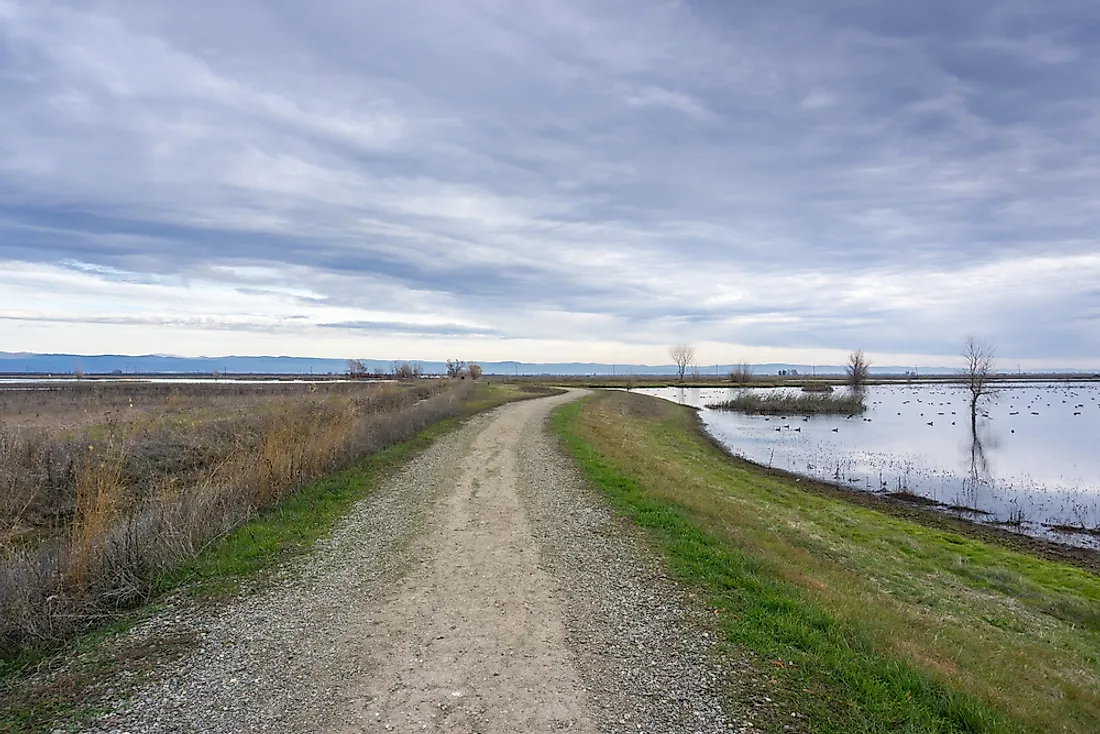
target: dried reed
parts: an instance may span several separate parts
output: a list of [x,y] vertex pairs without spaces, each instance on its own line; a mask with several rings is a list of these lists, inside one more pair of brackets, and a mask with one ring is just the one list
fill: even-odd
[[434,421],[457,414],[473,385],[448,381],[422,381],[409,386],[379,385],[335,386],[331,389],[277,389],[274,396],[257,391],[224,391],[205,396],[197,391],[166,392],[137,389],[137,402],[155,403],[154,408],[129,412],[135,396],[112,394],[96,404],[91,394],[53,396],[66,415],[91,409],[101,420],[52,427],[9,428],[0,433],[0,606],[0,651],[10,651],[37,641],[56,640],[147,594],[157,573],[173,567],[260,510],[274,506],[307,483],[413,435]]

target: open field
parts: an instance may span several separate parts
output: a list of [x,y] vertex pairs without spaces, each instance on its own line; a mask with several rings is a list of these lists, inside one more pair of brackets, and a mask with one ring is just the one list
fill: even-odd
[[211,416],[281,404],[303,398],[315,400],[340,396],[352,396],[396,384],[353,381],[325,382],[250,382],[240,381],[212,382],[147,382],[114,380],[70,379],[36,383],[0,386],[0,429],[42,428],[56,430],[112,421],[129,421],[168,414],[194,414]]
[[727,456],[700,432],[693,411],[661,400],[622,393],[608,393],[561,410],[555,422],[573,456],[621,512],[645,528],[680,580],[703,594],[723,628],[728,645],[752,651],[774,667],[772,695],[805,712],[812,731],[1002,732],[1100,731],[1100,577],[1085,570],[1036,557],[849,503],[835,495],[807,490],[798,479],[767,474]]
[[399,384],[280,385],[276,386],[206,385],[88,384],[60,390],[0,393],[4,419],[0,427],[0,649],[8,653],[24,647],[60,640],[79,629],[145,599],[184,562],[260,511],[279,506],[310,482],[412,436],[433,422],[467,410],[474,383],[428,380]]

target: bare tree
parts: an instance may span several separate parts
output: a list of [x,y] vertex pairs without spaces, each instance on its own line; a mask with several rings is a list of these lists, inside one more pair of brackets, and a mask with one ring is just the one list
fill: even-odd
[[846,367],[847,379],[848,383],[854,390],[858,391],[864,388],[869,373],[870,363],[862,350],[855,350],[850,354],[848,366]]
[[464,373],[466,365],[464,361],[448,359],[446,362],[447,376],[453,378],[461,377]]
[[472,362],[467,365],[467,369],[471,379],[477,379],[481,377],[483,371],[481,366],[477,363]]
[[730,381],[740,386],[745,386],[752,381],[753,373],[753,366],[747,362],[741,362],[732,366],[728,374]]
[[415,367],[407,361],[404,361],[400,363],[394,362],[394,376],[399,380],[411,380],[418,376]]
[[669,355],[673,360],[677,368],[680,382],[683,382],[685,374],[689,366],[693,364],[695,357],[695,352],[694,347],[686,344],[678,344],[669,348]]
[[974,336],[968,336],[964,342],[963,357],[966,363],[963,378],[969,393],[972,430],[976,435],[978,410],[981,404],[991,399],[996,391],[993,384],[995,351],[991,345]]
[[348,359],[346,362],[346,371],[348,376],[353,379],[360,379],[367,376],[367,368],[361,359]]

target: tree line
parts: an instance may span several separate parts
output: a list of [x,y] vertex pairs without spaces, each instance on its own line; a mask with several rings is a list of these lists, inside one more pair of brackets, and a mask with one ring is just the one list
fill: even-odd
[[[424,377],[426,373],[421,362],[394,361],[389,370],[377,365],[372,371],[362,359],[347,359],[346,364],[346,375],[352,379],[383,379],[412,380]],[[482,368],[478,363],[447,359],[446,364],[446,376],[455,379],[479,379],[483,372]]]

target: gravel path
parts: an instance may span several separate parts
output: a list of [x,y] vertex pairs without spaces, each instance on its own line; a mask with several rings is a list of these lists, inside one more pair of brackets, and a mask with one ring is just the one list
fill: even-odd
[[134,632],[138,637],[196,633],[201,641],[192,652],[158,672],[157,678],[93,723],[89,731],[454,732],[752,732],[751,717],[769,702],[757,693],[750,665],[715,654],[704,610],[674,587],[632,528],[615,518],[546,433],[545,420],[554,407],[578,396],[578,392],[504,406],[443,438],[349,514],[332,536],[265,591],[214,609],[170,608]]

